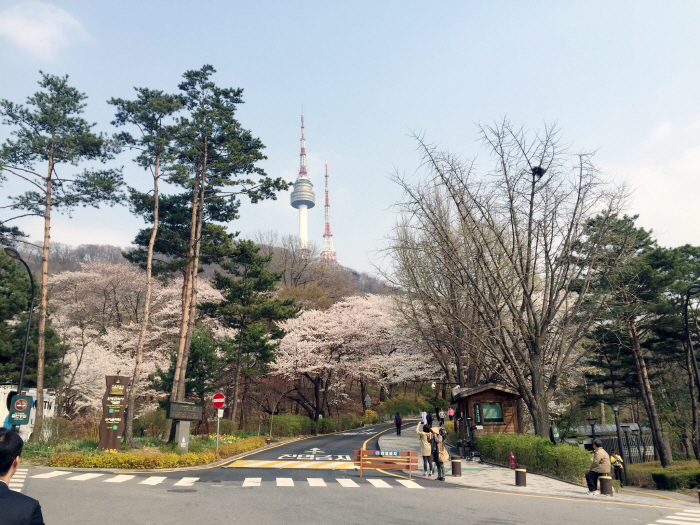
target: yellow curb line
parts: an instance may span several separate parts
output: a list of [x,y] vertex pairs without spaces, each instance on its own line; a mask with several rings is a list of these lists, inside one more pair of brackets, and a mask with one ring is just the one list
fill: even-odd
[[465,487],[458,487],[464,490],[473,491],[516,496],[549,499],[569,501],[612,504],[617,505],[643,507],[680,510],[687,510],[683,507],[672,507],[656,505],[651,505],[634,503],[616,502],[607,500],[591,500],[580,498],[572,498],[551,496],[527,494],[522,494],[511,492],[507,492],[483,489],[477,489]]
[[670,497],[671,496],[666,496],[659,494],[650,493],[626,488],[622,488],[618,490],[639,494],[666,499],[673,501],[681,502],[685,503],[689,503],[688,501]]

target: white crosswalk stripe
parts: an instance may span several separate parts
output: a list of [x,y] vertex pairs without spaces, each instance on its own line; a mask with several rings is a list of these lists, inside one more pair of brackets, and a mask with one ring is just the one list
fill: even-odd
[[424,487],[423,487],[414,481],[408,480],[402,480],[400,479],[396,481],[405,487],[413,489],[424,489]]
[[83,474],[67,478],[67,480],[72,481],[70,480],[77,481],[84,481],[96,478],[104,475],[100,473],[85,473],[87,474]]
[[685,525],[700,524],[700,511],[687,510],[665,517],[654,522],[654,524],[675,525]]
[[150,476],[150,477],[140,482],[140,484],[152,485],[156,485],[161,483],[162,482],[166,479],[168,479],[164,476]]
[[344,478],[337,478],[337,482],[343,487],[346,488],[350,488],[359,487],[359,485],[354,481],[350,479]]
[[174,484],[174,486],[191,486],[200,478],[196,477],[184,477]]
[[276,478],[276,485],[279,486],[294,486],[294,482],[292,478]]
[[242,487],[259,487],[261,484],[262,479],[260,478],[245,478],[244,483],[243,481]]
[[117,475],[113,477],[102,481],[104,482],[115,483],[120,483],[131,480],[136,476],[132,475]]
[[390,485],[383,480],[374,478],[367,478],[367,481],[377,488],[392,488],[391,485]]
[[68,474],[72,474],[71,473],[70,471],[53,471],[51,472],[45,473],[32,476],[32,478],[37,479],[46,479],[64,475]]
[[307,478],[308,483],[310,487],[325,487],[327,486],[325,482],[322,478]]

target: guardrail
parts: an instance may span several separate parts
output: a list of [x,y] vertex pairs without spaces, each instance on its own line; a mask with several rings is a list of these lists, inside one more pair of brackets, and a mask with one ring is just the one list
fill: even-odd
[[418,451],[393,451],[354,450],[354,460],[360,471],[360,477],[363,478],[363,469],[402,470],[409,470],[409,479],[412,479],[412,472],[418,469]]

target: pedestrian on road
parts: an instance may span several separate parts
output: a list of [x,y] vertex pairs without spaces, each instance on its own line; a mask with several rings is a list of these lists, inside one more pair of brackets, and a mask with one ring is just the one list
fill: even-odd
[[445,410],[440,410],[439,414],[439,418],[440,426],[444,426],[446,414],[444,411]]
[[397,412],[394,421],[394,423],[396,427],[396,433],[399,437],[401,435],[401,431],[402,419],[401,415]]
[[454,415],[454,411],[452,407],[449,407],[448,411],[447,412],[448,418],[449,416],[449,421],[453,421]]
[[610,461],[612,465],[615,479],[619,481],[622,487],[622,478],[623,462],[623,458],[619,455],[617,450],[612,450],[610,457]]
[[440,407],[436,405],[434,408],[435,408],[435,418],[439,420]]
[[420,412],[421,422],[423,424],[427,424],[427,412],[424,410]]
[[19,524],[36,525],[44,525],[40,504],[37,500],[10,489],[9,484],[10,480],[17,470],[24,442],[17,432],[0,427],[0,525],[15,525]]
[[432,413],[428,413],[426,417],[428,426],[432,428],[433,418],[434,420]]
[[432,434],[431,438],[431,449],[433,456],[433,460],[437,468],[437,481],[445,481],[445,472],[444,463],[450,458],[444,443],[444,438],[446,434],[446,430],[443,428],[436,429],[435,427],[431,429]]
[[593,453],[591,467],[585,476],[588,488],[588,494],[596,494],[598,479],[601,475],[606,475],[610,473],[611,467],[611,463],[609,455],[603,448],[602,439],[595,439],[593,442]]
[[434,469],[432,451],[431,438],[432,434],[430,426],[421,422],[417,426],[416,430],[419,436],[420,444],[420,453],[423,458],[424,471],[423,476],[432,476]]

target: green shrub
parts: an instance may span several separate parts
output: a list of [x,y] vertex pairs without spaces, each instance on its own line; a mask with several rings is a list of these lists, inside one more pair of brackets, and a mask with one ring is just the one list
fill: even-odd
[[167,419],[165,410],[161,409],[156,409],[156,410],[144,413],[139,418],[134,421],[134,434],[137,436],[147,436],[162,440],[166,439],[167,434],[169,434],[171,426],[171,421]]
[[700,482],[700,469],[696,469],[694,470],[685,470],[681,471],[667,470],[656,471],[651,473],[652,478],[655,483],[658,490],[673,490],[696,487]]
[[393,417],[397,412],[403,416],[418,415],[421,411],[432,412],[434,409],[434,404],[429,400],[422,396],[412,397],[414,396],[399,396],[382,401],[377,408],[377,412],[384,417]]
[[343,431],[352,429],[360,427],[362,423],[360,419],[347,415],[340,415],[339,419],[336,427],[338,431]]
[[528,434],[495,434],[476,438],[476,445],[485,460],[504,465],[509,464],[509,452],[512,451],[515,455],[517,464],[534,472],[551,475],[561,479],[576,481],[580,481],[590,467],[591,457],[590,453],[580,447],[563,443],[555,445],[546,439]]
[[326,434],[331,433],[336,431],[336,426],[334,420],[330,418],[324,418],[319,420],[318,432],[322,434]]
[[[272,436],[291,437],[302,435],[309,435],[313,434],[315,427],[315,423],[309,418],[303,415],[287,414],[281,414],[273,416],[272,427]],[[269,420],[265,426],[269,429]]]
[[221,419],[219,423],[219,435],[233,435],[235,431],[235,425],[233,421],[229,419]]

